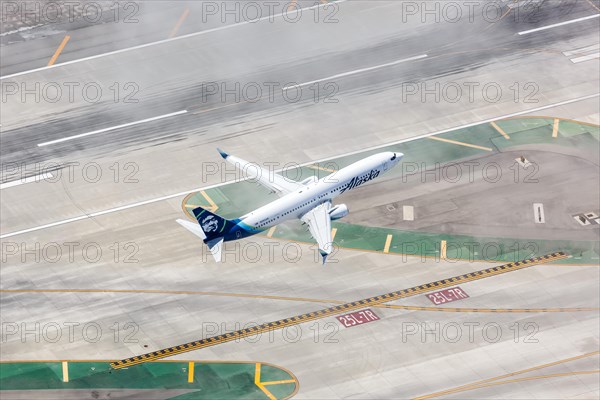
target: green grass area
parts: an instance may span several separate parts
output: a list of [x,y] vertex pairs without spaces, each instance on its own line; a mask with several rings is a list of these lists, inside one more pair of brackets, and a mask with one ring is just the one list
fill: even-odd
[[[85,389],[173,389],[188,389],[193,391],[173,398],[180,399],[268,399],[268,395],[255,384],[256,362],[243,363],[195,362],[193,382],[188,382],[188,362],[152,362],[118,370],[111,369],[108,362],[85,362],[73,361],[68,363],[68,382],[63,382],[63,367],[61,362],[0,362],[0,390]],[[293,381],[288,383],[276,384],[267,386],[270,393],[279,399],[288,398],[297,391],[297,380],[290,372],[273,365],[261,364],[261,382],[278,381]],[[33,393],[30,398],[36,398]]]
[[[443,234],[378,227],[369,227],[339,222],[331,224],[337,230],[335,243],[342,248],[383,252],[387,235],[393,235],[389,253],[439,258],[441,241],[445,240],[447,244],[447,259],[482,260],[508,262],[564,250],[574,258],[560,260],[556,263],[598,264],[599,260],[599,244],[594,241],[583,241],[522,239]],[[519,145],[548,144],[582,150],[597,158],[600,151],[600,127],[560,120],[557,138],[552,137],[554,118],[520,118],[498,121],[497,125],[510,136],[510,141],[501,135],[490,123],[440,134],[438,137],[503,151]],[[413,163],[431,166],[488,154],[489,151],[424,138],[331,160],[320,165],[329,168],[336,167],[341,168],[372,154],[383,151],[393,151],[405,153],[402,163]],[[236,218],[274,200],[269,191],[256,183],[238,182],[205,191],[219,207],[217,213],[227,218]],[[272,238],[310,243],[314,242],[306,228],[293,221],[278,225]],[[300,180],[313,175],[320,178],[330,173],[303,167],[300,174],[292,171],[287,176]],[[186,204],[206,206],[207,202],[198,192],[187,198]],[[401,177],[405,168],[396,168],[389,172],[389,177]]]

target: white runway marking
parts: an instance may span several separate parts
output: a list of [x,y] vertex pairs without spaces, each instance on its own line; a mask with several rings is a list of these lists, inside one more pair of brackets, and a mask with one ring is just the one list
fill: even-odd
[[428,55],[424,54],[383,64],[371,67],[359,69],[356,70],[338,74],[323,78],[307,82],[297,84],[284,87],[282,90],[288,90],[294,88],[298,88],[316,83],[334,79],[339,78],[345,77],[356,74],[360,73],[367,72],[378,69],[393,66],[402,63],[415,60],[426,58]]
[[144,44],[109,52],[74,60],[21,72],[3,76],[0,77],[0,80],[11,78],[49,69],[77,63],[103,57],[111,55],[123,53],[128,51],[135,50],[152,46],[189,38],[245,25],[251,25],[261,21],[279,18],[292,13],[305,11],[323,7],[330,7],[331,5],[345,2],[347,0],[337,0],[327,3],[323,3],[300,9],[297,11],[284,12],[255,19],[256,20],[249,20],[238,23],[205,30],[171,38]]
[[37,182],[43,180],[54,177],[51,173],[50,173],[39,174],[41,175],[31,176],[23,179],[19,179],[0,184],[0,190],[3,189],[16,186],[33,182]]
[[580,55],[595,51],[600,49],[600,43],[596,43],[596,44],[580,48],[574,50],[566,51],[562,52],[563,55],[569,57],[576,55]]
[[534,203],[533,206],[535,223],[545,223],[544,209],[542,203]]
[[119,129],[153,121],[171,117],[187,113],[187,110],[183,110],[176,112],[154,117],[128,123],[111,127],[76,135],[54,140],[46,142],[40,143],[36,146],[41,147],[63,142],[97,134]]
[[572,50],[562,52],[563,55],[570,58],[571,63],[578,63],[600,58],[600,42],[592,45]]
[[[460,129],[463,129],[499,120],[527,114],[588,99],[599,97],[600,93],[594,94],[543,106],[527,110],[521,111],[476,122],[414,137],[380,145],[326,158],[321,160],[307,162],[299,166],[306,166],[318,163],[322,163],[338,157],[343,157],[368,151],[374,150],[393,145],[403,143]],[[226,185],[232,182],[224,182],[217,184],[193,189],[178,193],[152,199],[84,215],[56,222],[9,233],[0,236],[1,239],[65,224],[99,216],[136,207],[145,205],[190,194],[196,192]]]
[[518,32],[518,35],[524,35],[536,32],[554,28],[583,21],[591,19],[600,17],[600,14],[595,14],[593,15],[592,15],[576,19],[550,25],[537,28],[529,30]]
[[403,220],[408,221],[413,221],[414,219],[414,207],[409,205],[404,205],[403,208]]
[[592,54],[584,56],[572,58],[571,61],[573,63],[578,63],[600,58],[600,52],[598,53]]

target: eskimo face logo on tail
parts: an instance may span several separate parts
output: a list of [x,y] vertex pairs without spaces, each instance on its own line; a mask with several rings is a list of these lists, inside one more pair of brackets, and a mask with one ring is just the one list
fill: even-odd
[[345,185],[340,192],[340,194],[346,191],[354,188],[366,182],[376,178],[380,173],[380,171],[378,170],[371,170],[369,174],[360,177],[356,177],[352,178],[352,180]]
[[218,225],[219,225],[218,221],[214,216],[210,215],[209,215],[200,222],[202,229],[205,233],[213,232],[218,230]]

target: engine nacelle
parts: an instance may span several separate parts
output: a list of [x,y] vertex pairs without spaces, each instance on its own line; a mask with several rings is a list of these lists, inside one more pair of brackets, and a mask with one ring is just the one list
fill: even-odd
[[344,204],[339,204],[341,205],[337,205],[330,210],[329,213],[330,218],[332,221],[340,219],[348,215],[349,211],[346,205]]

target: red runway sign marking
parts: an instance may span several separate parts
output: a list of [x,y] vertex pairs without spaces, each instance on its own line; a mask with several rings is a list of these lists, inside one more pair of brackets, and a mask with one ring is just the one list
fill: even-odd
[[375,321],[380,319],[370,308],[365,310],[358,311],[351,313],[336,317],[341,324],[345,327],[350,327],[366,323]]
[[455,288],[450,288],[435,292],[426,294],[426,295],[433,304],[438,305],[460,300],[466,298],[470,298],[463,290],[458,287],[453,287]]

